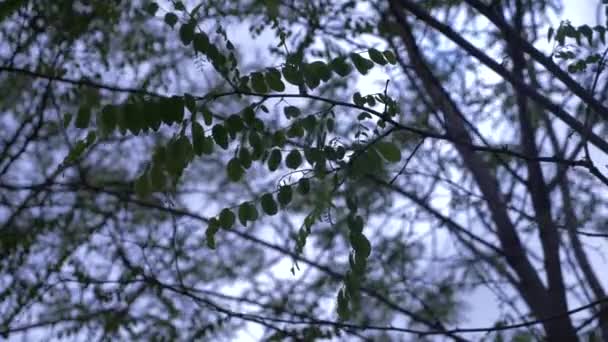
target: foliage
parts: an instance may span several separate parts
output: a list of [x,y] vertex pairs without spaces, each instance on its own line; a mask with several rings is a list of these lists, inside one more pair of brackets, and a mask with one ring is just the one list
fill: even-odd
[[[546,19],[558,12],[559,4],[552,0],[499,2],[464,1],[130,1],[94,2],[10,0],[0,6],[0,39],[8,44],[0,49],[1,128],[0,155],[0,332],[5,339],[40,335],[71,339],[182,340],[237,339],[249,331],[267,340],[369,339],[374,340],[477,339],[526,341],[540,338],[574,340],[582,336],[608,336],[608,306],[596,255],[585,243],[591,238],[606,242],[606,177],[592,153],[608,154],[605,62],[607,25],[574,25],[566,19],[556,28]],[[467,305],[480,306],[471,297],[491,293],[501,306],[487,310],[498,316],[491,326],[466,322]],[[541,51],[542,37],[555,44],[551,51]]]

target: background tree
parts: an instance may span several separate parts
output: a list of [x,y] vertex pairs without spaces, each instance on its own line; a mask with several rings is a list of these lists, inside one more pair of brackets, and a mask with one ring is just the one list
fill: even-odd
[[[58,1],[10,0],[0,4],[0,74],[2,139],[0,143],[0,331],[4,338],[125,340],[270,339],[457,340],[500,339],[569,341],[608,338],[608,306],[600,256],[606,244],[606,177],[600,162],[608,151],[606,128],[605,23],[576,26],[566,21],[555,27],[549,21],[561,12],[558,1],[412,1],[408,0],[352,1]],[[489,326],[468,319],[472,307],[496,316]],[[480,308],[474,297],[490,293],[498,304]]]

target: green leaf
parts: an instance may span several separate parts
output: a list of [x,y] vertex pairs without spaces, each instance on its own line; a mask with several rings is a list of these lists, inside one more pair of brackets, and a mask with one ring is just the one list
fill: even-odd
[[264,132],[265,126],[265,125],[264,121],[258,118],[255,118],[253,124],[252,122],[251,128],[255,130],[260,132]]
[[205,125],[209,126],[212,124],[213,120],[213,114],[208,108],[204,107],[200,109],[201,110],[203,117]]
[[80,140],[76,142],[76,143],[70,150],[68,154],[62,163],[70,163],[76,161],[82,154],[86,149],[88,147],[87,143],[81,140]]
[[304,66],[304,70],[303,74],[304,78],[304,81],[306,85],[309,89],[313,90],[320,85],[321,78],[320,76],[316,71],[316,70],[310,67],[310,64],[308,64]]
[[291,125],[287,132],[287,136],[291,138],[300,137],[302,137],[305,133],[303,126],[300,122],[295,122],[295,123]]
[[348,320],[350,316],[350,312],[346,293],[345,288],[343,288],[338,292],[337,299],[337,312],[340,320]]
[[174,163],[169,171],[171,171],[173,175],[177,177],[180,176],[183,171],[191,160],[194,154],[190,141],[185,135],[181,135],[178,139],[173,141],[170,145],[169,154],[170,158],[167,158],[169,161]]
[[593,31],[590,26],[587,25],[583,25],[578,27],[578,31],[587,38],[589,44],[590,46],[593,42]]
[[311,73],[315,74],[315,77],[325,82],[329,81],[331,78],[332,72],[330,67],[325,63],[321,61],[316,61],[307,65],[306,69],[307,73]]
[[380,156],[377,151],[373,147],[369,147],[367,150],[352,160],[352,170],[354,174],[358,176],[362,176],[368,174],[372,174],[378,171],[383,166],[383,162]]
[[344,279],[344,284],[349,294],[353,308],[358,304],[360,288],[361,277],[356,273],[348,270]]
[[232,158],[228,163],[226,167],[227,174],[229,179],[233,182],[237,182],[241,180],[245,172],[238,158]]
[[163,122],[162,120],[163,114],[163,110],[161,106],[157,100],[153,100],[149,101],[144,101],[142,105],[142,109],[144,125],[145,126],[157,132]]
[[335,127],[335,122],[333,118],[329,117],[328,119],[327,117],[326,123],[327,129],[329,132],[333,132]]
[[268,92],[268,87],[267,85],[263,74],[258,72],[256,72],[251,75],[251,80],[252,88],[255,92],[264,94]]
[[309,132],[309,134],[312,134],[317,126],[317,120],[315,116],[313,115],[309,115],[301,121],[303,126],[305,130]]
[[395,55],[392,51],[388,50],[386,50],[383,52],[384,56],[388,62],[389,63],[393,65],[397,64],[397,60]]
[[330,68],[337,74],[342,77],[346,77],[347,76],[351,73],[353,69],[351,65],[346,62],[346,58],[344,57],[340,57],[336,58],[330,62]]
[[239,149],[239,153],[238,157],[241,164],[245,169],[249,169],[251,167],[252,163],[252,157],[250,152],[248,148],[242,145]]
[[118,122],[118,110],[116,106],[110,105],[106,105],[102,110],[100,117],[101,121],[101,126],[105,132],[110,132],[115,129]]
[[254,124],[256,117],[254,108],[250,106],[244,108],[241,112],[242,120],[243,118],[244,123],[250,127]]
[[371,244],[367,238],[363,234],[359,233],[355,233],[353,230],[349,235],[351,244],[353,248],[357,254],[363,256],[366,260],[371,253]]
[[[214,235],[207,233],[206,236],[206,242],[207,246],[211,249],[215,249],[216,247],[216,245]],[[206,231],[209,232],[209,229]]]
[[376,106],[376,102],[377,104],[375,97],[373,95],[369,95],[365,97],[367,98],[366,99],[367,103],[370,107],[372,107]]
[[238,216],[240,223],[244,226],[246,226],[248,221],[251,222],[257,220],[258,216],[257,210],[255,207],[255,205],[249,202],[243,202],[239,207],[238,212]]
[[362,121],[366,119],[370,119],[372,118],[371,114],[370,114],[366,112],[362,112],[358,115],[357,120]]
[[122,129],[126,129],[136,135],[144,128],[145,124],[138,105],[131,103],[128,104],[124,105],[123,104],[121,112],[122,114],[119,118],[119,125]]
[[164,18],[165,23],[171,27],[172,28],[174,27],[178,20],[178,16],[175,13],[171,12],[167,12]]
[[309,193],[310,191],[310,180],[307,178],[301,178],[298,182],[297,188],[300,193],[300,194],[305,195]]
[[362,255],[363,254],[358,253],[355,251],[356,252],[350,254],[349,257],[349,263],[352,270],[354,274],[362,275],[365,273],[365,269],[367,265],[367,258]]
[[238,218],[240,223],[244,226],[246,226],[247,225],[248,217],[247,207],[248,203],[246,202],[240,205],[238,209]]
[[97,137],[95,131],[89,131],[85,139],[85,142],[86,146],[90,146],[91,145],[96,141]]
[[210,45],[208,37],[205,33],[199,32],[201,33],[195,33],[193,36],[193,44],[194,50],[200,53],[207,54],[209,50]]
[[390,162],[399,162],[401,159],[401,150],[393,143],[380,141],[375,144],[375,147],[384,158],[385,159]]
[[215,45],[209,45],[208,51],[206,53],[207,56],[211,62],[215,69],[223,69],[224,65],[226,61],[226,58],[219,50]]
[[347,218],[347,225],[350,231],[358,234],[362,233],[364,225],[362,217],[358,215],[349,215]]
[[[537,340],[536,336],[530,333],[526,332],[520,332],[515,334],[515,335],[511,337],[511,342],[531,342]],[[601,340],[598,336],[597,340],[592,334],[596,333],[592,330],[589,335],[591,335],[589,337],[587,341],[592,342],[597,341],[601,341]]]
[[199,156],[203,154],[204,150],[204,145],[206,137],[205,136],[203,127],[197,122],[195,120],[191,125],[191,132],[193,144],[193,149],[195,154]]
[[284,132],[282,131],[277,131],[273,134],[272,141],[272,146],[283,147],[286,143],[286,137]]
[[279,9],[280,1],[278,0],[266,0],[264,1],[268,15],[271,18],[276,18],[279,14]]
[[205,233],[207,246],[212,249],[215,249],[216,246],[215,241],[215,235],[219,229],[220,227],[219,221],[215,218],[213,218],[209,220],[208,226]]
[[287,119],[288,118],[289,119],[297,117],[301,115],[301,112],[299,108],[295,106],[287,106],[285,107],[284,108],[284,113]]
[[366,101],[361,95],[359,92],[355,92],[353,95],[353,102],[358,106],[364,106],[366,102]]
[[185,106],[190,112],[193,116],[196,114],[196,100],[191,94],[185,93],[184,96],[184,104]]
[[175,1],[172,1],[174,5],[175,10],[181,11],[185,11],[186,10],[185,6],[182,1],[176,0],[178,1],[173,0]]
[[150,195],[151,191],[151,186],[147,172],[143,174],[135,181],[134,186],[134,190],[138,197],[144,198]]
[[604,45],[606,42],[606,34],[607,28],[603,26],[597,25],[594,28],[595,31],[599,33],[600,40]]
[[262,209],[267,215],[272,216],[277,215],[278,211],[277,205],[271,193],[264,193],[266,194],[262,195],[260,200]]
[[161,165],[155,164],[153,164],[150,170],[150,182],[152,190],[157,191],[161,191],[163,190],[165,186],[166,176],[163,169],[162,169]]
[[257,220],[259,216],[257,209],[254,203],[249,203],[247,207],[247,219],[252,222]]
[[65,113],[63,116],[62,120],[62,124],[64,127],[68,127],[71,122],[72,116],[72,114],[70,113]]
[[217,124],[213,126],[212,130],[212,134],[213,138],[217,144],[225,150],[227,149],[229,144],[228,139],[228,133],[224,127],[224,126],[220,124]]
[[91,115],[91,111],[89,107],[81,106],[76,117],[75,123],[75,127],[78,128],[83,129],[88,127],[90,120]]
[[194,35],[194,31],[195,27],[193,22],[189,22],[189,23],[184,24],[180,27],[179,34],[181,40],[183,44],[187,46],[188,45],[192,42]]
[[178,96],[173,96],[169,98],[162,98],[159,104],[161,112],[162,117],[162,121],[169,125],[174,123],[178,123],[182,121],[184,116],[184,102],[182,97]]
[[346,153],[346,149],[342,146],[338,146],[337,148],[336,146],[335,153],[338,160],[343,159]]
[[211,137],[206,137],[203,142],[202,149],[202,153],[206,155],[210,155],[213,153],[214,147],[214,139]]
[[230,209],[226,208],[220,212],[219,217],[219,223],[221,227],[225,229],[229,229],[233,227],[235,220],[236,219],[234,214]]
[[154,149],[152,160],[153,164],[160,165],[164,165],[166,161],[167,157],[167,150],[164,146],[160,145],[159,145]]
[[[351,212],[352,213],[356,213],[358,209],[358,201],[357,196],[352,194],[348,194],[346,198],[346,201],[347,207]],[[354,219],[355,217],[351,215],[350,214],[349,219]],[[363,222],[361,218],[361,230],[362,228]],[[348,228],[351,228],[350,224]]]
[[368,149],[365,154],[364,152],[364,157],[365,163],[369,164],[368,165],[368,169],[373,172],[374,172],[382,168],[383,164],[383,161],[379,153],[375,147],[375,146],[372,147],[368,148]]
[[282,70],[283,78],[284,76],[285,80],[291,84],[298,86],[302,84],[303,80],[302,76],[298,69],[292,65],[286,65]]
[[260,158],[264,152],[264,144],[260,136],[257,132],[253,131],[249,133],[249,145],[251,146],[252,150],[252,157],[255,161],[256,160]]
[[167,149],[166,168],[170,175],[177,177],[180,175],[183,170],[184,166],[183,159],[181,155],[181,149],[177,140],[173,140],[168,143]]
[[325,154],[327,159],[329,160],[336,161],[342,159],[344,155],[344,147],[340,146],[334,148],[330,146],[326,146],[324,149]]
[[242,118],[239,115],[235,114],[230,115],[225,121],[225,125],[227,130],[230,132],[231,136],[233,136],[237,133],[241,131],[245,128]]
[[287,155],[286,160],[286,164],[288,168],[293,169],[297,169],[302,163],[302,157],[299,151],[294,149]]
[[306,159],[311,165],[315,163],[321,162],[323,161],[323,157],[322,153],[319,148],[311,148],[305,147],[304,150],[304,155]]
[[181,153],[182,153],[186,160],[190,160],[193,158],[194,154],[193,148],[189,138],[184,134],[182,135],[181,135],[178,141],[180,145]]
[[368,50],[368,53],[371,60],[375,63],[383,66],[387,64],[387,61],[382,53],[376,49],[372,48]]
[[281,79],[281,75],[280,71],[274,68],[270,68],[269,71],[265,73],[265,78],[266,82],[271,89],[275,91],[282,92],[286,89],[285,85]]
[[278,193],[277,197],[278,201],[282,208],[286,206],[291,202],[293,194],[292,189],[290,186],[281,186]]
[[154,16],[158,10],[159,8],[158,4],[155,2],[151,2],[145,6],[145,10],[149,15]]
[[559,44],[561,46],[563,46],[565,42],[566,34],[565,28],[564,26],[560,26],[557,30],[556,32],[555,39]]
[[270,171],[274,171],[277,170],[282,160],[282,155],[281,150],[277,149],[273,149],[271,153],[270,154],[268,161],[268,167]]
[[373,62],[355,53],[351,53],[350,56],[354,66],[358,70],[360,74],[365,75],[369,72],[369,70],[373,68],[374,65]]

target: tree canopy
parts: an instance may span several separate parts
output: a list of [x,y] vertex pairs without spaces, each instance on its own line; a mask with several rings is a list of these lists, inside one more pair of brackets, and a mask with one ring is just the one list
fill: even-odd
[[180,341],[205,340],[534,341],[608,341],[608,304],[605,253],[608,239],[608,149],[607,4],[597,2],[598,17],[575,24],[562,15],[562,4],[556,0],[392,0],[76,1],[8,0],[0,4],[0,337],[9,340],[121,340]]

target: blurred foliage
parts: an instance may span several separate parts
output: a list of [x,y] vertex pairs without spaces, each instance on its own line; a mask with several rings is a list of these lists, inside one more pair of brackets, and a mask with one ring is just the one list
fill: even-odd
[[[495,328],[529,319],[518,288],[508,281],[513,274],[500,255],[486,245],[499,245],[493,217],[474,177],[457,153],[458,140],[448,134],[438,99],[427,93],[399,39],[403,29],[386,1],[273,0],[237,1],[75,1],[9,0],[0,4],[0,236],[0,332],[3,338],[179,341],[248,339],[309,341],[318,340],[422,340],[462,338],[448,329],[466,324],[469,309],[482,310],[490,303],[473,303],[475,295],[491,293],[499,304]],[[487,68],[437,32],[412,19],[416,39],[438,81],[465,114],[467,124],[483,162],[497,182],[518,232],[540,273],[544,273],[535,238],[538,227],[525,181],[526,161],[520,156],[516,92],[505,79],[488,75]],[[567,21],[551,29],[549,18],[560,13],[557,1],[527,1],[524,38],[535,45],[546,37],[555,44],[550,56],[582,84],[591,84],[604,101],[605,25],[575,27]],[[605,232],[607,198],[597,180],[577,168],[564,174],[562,164],[542,165],[548,181],[556,189],[565,179],[570,195],[550,190],[555,223],[563,227],[567,210],[589,231]],[[497,59],[505,57],[510,41],[465,1],[426,1],[418,4]],[[558,121],[539,107],[529,116],[538,137],[539,155],[561,155],[578,159],[586,138],[553,129]],[[570,98],[571,93],[530,61],[526,77],[549,98]],[[496,340],[529,341],[543,335],[542,327],[533,325],[476,336]],[[591,283],[578,275],[579,265],[564,261],[571,296],[586,304]],[[597,118],[586,118],[585,104],[573,98],[563,105],[591,129],[606,129]],[[515,4],[498,1],[493,10],[510,20]],[[571,241],[565,243],[565,258],[573,255]]]

